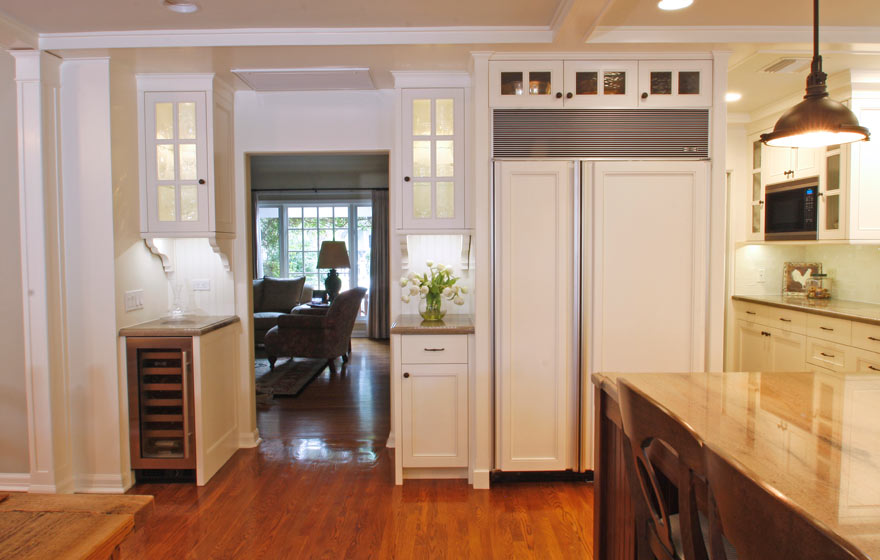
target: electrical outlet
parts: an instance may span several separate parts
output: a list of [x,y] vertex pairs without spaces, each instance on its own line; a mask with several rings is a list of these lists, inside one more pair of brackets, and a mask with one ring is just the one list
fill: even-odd
[[766,269],[762,267],[757,269],[757,283],[765,283],[766,279]]
[[191,287],[193,291],[210,291],[211,287],[210,286],[210,279],[192,279],[191,282]]
[[143,299],[143,289],[139,289],[125,292],[124,301],[125,311],[128,312],[144,308]]

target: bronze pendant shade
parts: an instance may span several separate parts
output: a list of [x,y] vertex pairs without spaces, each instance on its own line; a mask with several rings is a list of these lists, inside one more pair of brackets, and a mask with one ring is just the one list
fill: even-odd
[[819,0],[814,0],[814,51],[810,74],[807,79],[806,94],[803,101],[786,111],[776,123],[772,132],[761,135],[761,141],[770,146],[795,147],[812,148],[868,140],[869,132],[867,128],[860,126],[856,115],[844,105],[828,97],[826,82],[827,75],[822,71],[822,60],[819,54],[818,24],[819,16]]

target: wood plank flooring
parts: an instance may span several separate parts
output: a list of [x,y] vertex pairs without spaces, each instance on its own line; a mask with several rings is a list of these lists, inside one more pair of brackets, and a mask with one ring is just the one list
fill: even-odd
[[295,399],[278,398],[270,407],[258,411],[258,423],[263,442],[257,449],[240,450],[204,488],[189,484],[141,484],[130,492],[155,495],[155,511],[143,528],[129,536],[122,548],[122,558],[220,558],[355,558],[592,558],[592,485],[583,482],[517,483],[494,484],[491,491],[472,490],[464,480],[416,480],[399,487],[393,485],[393,451],[384,447],[389,428],[389,372],[388,345],[355,338],[351,363],[345,375],[324,372]]

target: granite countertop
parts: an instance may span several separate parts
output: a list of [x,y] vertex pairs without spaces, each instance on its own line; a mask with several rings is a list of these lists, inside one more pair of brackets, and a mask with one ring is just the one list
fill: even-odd
[[119,336],[152,336],[156,337],[169,336],[200,336],[229,325],[240,321],[239,316],[219,316],[185,315],[179,318],[163,317],[150,321],[122,328],[119,332]]
[[623,378],[689,425],[704,442],[718,453],[736,459],[760,481],[773,487],[804,510],[808,516],[824,524],[871,558],[880,558],[880,424],[875,396],[880,392],[880,373],[760,373],[729,372],[722,373],[593,374],[592,382],[617,399],[616,379]]
[[470,315],[459,315],[447,314],[443,320],[432,322],[424,321],[420,315],[401,315],[393,322],[390,330],[391,334],[472,334],[475,332],[473,320]]
[[811,299],[801,296],[783,296],[779,295],[771,296],[734,295],[731,299],[796,310],[838,318],[860,321],[880,325],[880,305],[867,303],[833,299]]

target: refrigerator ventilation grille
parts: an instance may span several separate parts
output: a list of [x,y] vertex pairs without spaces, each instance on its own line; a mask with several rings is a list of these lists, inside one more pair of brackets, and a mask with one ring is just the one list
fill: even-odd
[[666,158],[708,159],[709,110],[635,109],[609,110],[533,109],[495,109],[493,116],[493,156],[497,158]]

